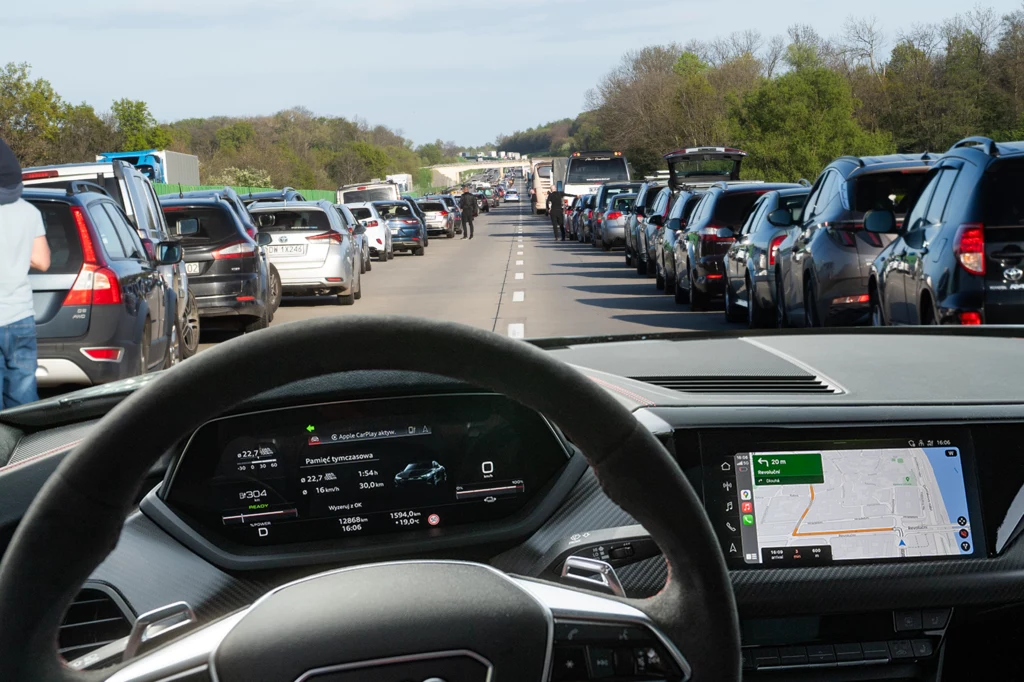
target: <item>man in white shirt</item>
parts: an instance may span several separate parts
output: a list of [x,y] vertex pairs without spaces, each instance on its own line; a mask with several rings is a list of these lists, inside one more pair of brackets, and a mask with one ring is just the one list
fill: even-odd
[[32,289],[29,277],[30,268],[45,272],[50,266],[50,252],[46,238],[42,215],[34,206],[21,199],[22,185],[20,164],[8,145],[0,139],[0,390],[0,410],[38,400],[35,372],[37,365],[37,351]]

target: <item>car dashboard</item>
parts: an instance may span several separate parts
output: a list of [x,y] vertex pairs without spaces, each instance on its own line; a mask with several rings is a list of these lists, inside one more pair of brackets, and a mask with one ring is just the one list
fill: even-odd
[[[741,619],[745,675],[756,679],[864,679],[937,679],[938,670],[969,670],[976,646],[997,647],[1024,596],[1024,547],[1018,539],[1024,517],[1024,404],[1016,387],[1024,385],[1019,339],[993,332],[987,338],[960,334],[866,333],[550,340],[539,345],[583,372],[627,407],[668,449],[702,497],[726,558]],[[274,586],[330,567],[405,558],[454,558],[485,562],[509,573],[561,582],[582,589],[640,599],[660,591],[667,578],[666,564],[645,530],[608,498],[576,448],[551,421],[499,395],[438,377],[396,372],[354,372],[293,384],[257,397],[203,425],[166,457],[126,523],[118,547],[95,572],[89,585],[113,592],[130,617],[180,600],[188,603],[203,623],[240,609]],[[0,498],[0,528],[8,536],[39,485],[124,393],[110,390],[7,412],[0,419]],[[611,570],[594,572],[590,560]]]

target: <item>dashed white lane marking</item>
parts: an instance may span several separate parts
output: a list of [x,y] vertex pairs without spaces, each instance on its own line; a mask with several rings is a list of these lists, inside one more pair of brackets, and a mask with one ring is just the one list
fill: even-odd
[[508,336],[511,338],[525,338],[525,325],[522,323],[510,323],[508,326]]
[[524,261],[522,260],[517,260],[516,263],[517,266],[519,266],[523,265]]
[[525,297],[525,291],[514,291],[513,294],[513,302],[523,302]]
[[523,251],[519,251],[518,250],[517,255],[523,255],[524,253]]
[[524,278],[524,273],[520,272],[516,272],[514,276],[515,281],[516,280],[523,280]]

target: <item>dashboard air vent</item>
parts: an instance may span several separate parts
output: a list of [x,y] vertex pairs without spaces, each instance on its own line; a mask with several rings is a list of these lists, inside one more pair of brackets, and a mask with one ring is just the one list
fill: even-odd
[[128,616],[127,607],[120,599],[106,590],[90,587],[81,590],[67,610],[59,630],[59,652],[65,660],[71,660],[84,655],[106,644],[129,635],[132,627],[132,619]]
[[676,376],[647,376],[631,377],[635,380],[648,383],[679,392],[711,394],[835,394],[843,392],[815,375],[748,375]]

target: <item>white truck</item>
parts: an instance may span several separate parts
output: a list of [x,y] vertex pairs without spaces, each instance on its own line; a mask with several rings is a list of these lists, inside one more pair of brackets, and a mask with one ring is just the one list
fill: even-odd
[[400,193],[407,193],[413,191],[413,175],[405,173],[407,174],[400,174],[386,175],[385,181],[393,183],[398,186]]
[[382,181],[376,178],[368,182],[346,185],[339,188],[336,194],[336,203],[343,204],[378,201],[397,200],[401,198],[401,193],[397,184],[390,181]]
[[[629,165],[621,152],[615,151],[600,151],[596,152],[573,152],[569,158],[555,159],[553,181],[556,185],[560,179],[563,183],[563,190],[567,195],[576,196],[595,193],[602,184],[609,182],[627,182],[631,181]],[[563,170],[559,171],[559,161],[564,163]],[[568,197],[566,203],[572,200]]]

